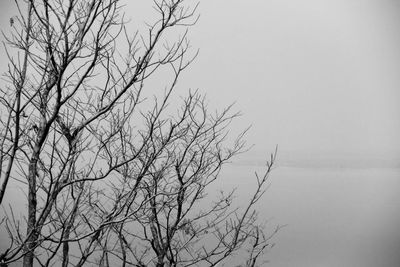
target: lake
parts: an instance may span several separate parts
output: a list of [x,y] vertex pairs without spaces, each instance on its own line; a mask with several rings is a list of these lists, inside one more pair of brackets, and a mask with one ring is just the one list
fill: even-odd
[[[269,262],[266,266],[283,267],[396,267],[400,266],[400,169],[397,165],[397,159],[381,162],[370,158],[361,160],[347,159],[338,160],[327,157],[302,157],[301,160],[284,155],[278,157],[277,166],[271,174],[269,182],[270,186],[258,206],[261,220],[268,220],[267,229],[271,231],[278,225],[285,225],[272,240],[277,245],[265,255]],[[211,190],[210,197],[217,187],[227,190],[237,188],[236,204],[241,204],[249,198],[249,194],[255,187],[254,171],[262,172],[262,162],[251,156],[245,156],[224,168],[221,174],[221,179]],[[14,204],[22,203],[23,198],[14,199]],[[0,244],[3,249],[6,244]],[[4,232],[2,238],[4,243]]]
[[[333,266],[350,267],[400,267],[400,169],[397,165],[398,161],[392,158],[372,165],[373,159],[362,158],[362,160],[348,159],[337,160],[321,157],[317,160],[310,159],[294,160],[285,157],[280,161],[278,156],[278,165],[270,177],[270,186],[260,204],[260,217],[269,220],[268,224],[272,230],[275,225],[285,225],[274,238],[276,245],[267,255],[269,266],[280,267],[294,266],[299,267],[329,267]],[[237,186],[240,201],[244,200],[251,187],[254,170],[261,171],[260,163],[251,159],[243,160],[224,169],[223,178],[227,186]]]

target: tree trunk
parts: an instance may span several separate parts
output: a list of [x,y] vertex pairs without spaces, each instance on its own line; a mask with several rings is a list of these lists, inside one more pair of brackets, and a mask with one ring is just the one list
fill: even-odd
[[39,234],[37,230],[36,221],[37,200],[36,197],[36,184],[37,164],[39,156],[40,150],[39,146],[37,145],[34,150],[33,155],[30,161],[29,167],[28,178],[28,184],[29,188],[28,197],[28,209],[27,232],[27,237],[24,249],[25,254],[23,258],[23,267],[33,267],[34,253],[35,247],[36,247]]

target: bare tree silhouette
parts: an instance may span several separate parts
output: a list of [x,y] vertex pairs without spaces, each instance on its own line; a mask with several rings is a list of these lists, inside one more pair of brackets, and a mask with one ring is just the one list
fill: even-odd
[[[104,266],[215,266],[239,251],[247,252],[244,266],[255,266],[263,251],[270,247],[270,236],[266,236],[256,217],[255,204],[264,193],[267,179],[275,159],[274,153],[269,160],[264,174],[257,178],[257,186],[245,208],[231,207],[233,192],[222,194],[209,206],[203,207],[199,205],[205,197],[207,187],[216,180],[223,165],[246,148],[243,138],[246,131],[238,135],[232,145],[226,143],[230,122],[238,116],[230,106],[218,113],[208,112],[204,97],[196,90],[180,100],[180,107],[170,108],[171,98],[180,76],[197,55],[189,50],[188,30],[198,19],[196,12],[197,6],[186,5],[184,0],[166,0],[153,1],[159,18],[147,26],[148,34],[128,34],[119,0],[69,0],[35,1],[16,1],[19,12],[10,22],[13,32],[6,36],[6,50],[9,61],[5,87],[1,88],[0,172],[1,178],[0,200],[6,213],[0,224],[9,234],[8,248],[0,252],[0,265],[22,261],[24,266],[41,265],[83,266],[89,264]],[[18,180],[26,191],[26,216],[20,217],[3,203],[10,179]],[[146,84],[163,69],[170,69],[171,79],[165,81],[165,92],[151,100],[145,98]],[[183,33],[172,44],[168,34],[174,29]],[[127,48],[125,55],[119,47],[122,41]]]

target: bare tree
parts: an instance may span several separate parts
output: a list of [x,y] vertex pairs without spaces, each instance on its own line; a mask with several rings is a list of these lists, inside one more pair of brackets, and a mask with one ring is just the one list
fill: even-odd
[[[42,265],[81,266],[91,264],[102,266],[215,266],[241,251],[247,255],[244,266],[255,266],[263,251],[272,246],[257,219],[255,205],[262,195],[275,158],[275,153],[267,163],[265,173],[257,179],[257,185],[247,205],[241,209],[232,206],[233,192],[223,193],[208,205],[201,205],[206,199],[206,188],[216,180],[223,165],[246,148],[243,131],[229,146],[228,129],[231,121],[239,115],[229,107],[219,113],[209,113],[204,97],[198,91],[190,92],[180,100],[180,107],[174,106],[173,94],[180,76],[198,54],[191,52],[186,30],[197,21],[196,6],[186,5],[184,0],[153,1],[158,18],[154,23],[148,25],[147,34],[129,34],[118,0],[72,0],[34,1],[15,1],[20,13],[9,21],[13,31],[11,35],[4,35],[9,62],[5,85],[1,89],[0,172],[1,178],[0,201],[6,214],[0,222],[9,235],[9,245],[0,255],[0,266],[23,260],[23,266]],[[26,215],[21,217],[3,203],[10,179],[19,182],[26,192]],[[170,74],[161,95],[145,85],[157,78],[161,70],[168,70]],[[172,44],[169,33],[182,33]]]

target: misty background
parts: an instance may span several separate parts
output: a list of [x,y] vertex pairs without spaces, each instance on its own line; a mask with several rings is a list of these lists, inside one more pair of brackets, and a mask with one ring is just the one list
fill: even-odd
[[[395,267],[400,265],[400,235],[398,228],[400,219],[400,1],[392,0],[303,0],[248,0],[202,0],[199,7],[200,19],[188,34],[194,49],[199,48],[200,52],[195,62],[184,74],[180,84],[182,95],[189,88],[198,89],[208,95],[210,109],[221,109],[235,101],[235,109],[242,112],[243,116],[233,124],[232,133],[252,125],[247,137],[248,143],[254,145],[253,149],[225,168],[220,187],[238,187],[238,200],[246,199],[246,190],[250,190],[254,171],[261,171],[263,163],[274,150],[279,145],[277,167],[270,178],[271,185],[261,205],[261,214],[270,227],[287,224],[274,239],[276,246],[269,253],[270,266],[304,266]],[[151,10],[150,0],[126,1],[125,12],[134,28],[137,23],[142,24]],[[0,0],[0,29],[6,33],[9,29],[9,18],[16,13],[11,0]],[[0,50],[1,72],[7,71],[5,52]]]

